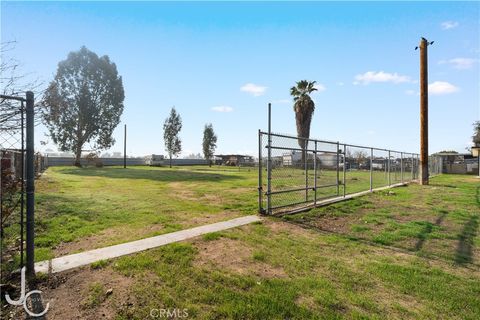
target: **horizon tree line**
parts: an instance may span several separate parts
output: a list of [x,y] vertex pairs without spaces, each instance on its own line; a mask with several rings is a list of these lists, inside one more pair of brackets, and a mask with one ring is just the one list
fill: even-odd
[[[120,122],[120,118],[123,113],[125,95],[122,78],[118,73],[116,65],[107,55],[100,56],[83,46],[79,50],[70,52],[65,60],[59,62],[55,76],[48,86],[41,101],[41,114],[43,122],[49,131],[49,135],[61,151],[72,151],[75,156],[75,165],[80,166],[80,160],[84,146],[92,143],[94,150],[108,149],[115,144],[115,140],[112,136],[114,130]],[[317,91],[316,81],[300,80],[290,88],[290,94],[293,98],[293,110],[295,115],[298,143],[302,151],[302,159],[304,160],[310,134],[311,124],[315,109],[315,104],[311,97],[312,92]],[[164,132],[165,147],[172,165],[172,158],[178,156],[182,149],[182,142],[178,134],[182,128],[182,122],[180,116],[173,107],[163,126]],[[204,128],[202,146],[203,157],[210,163],[216,148],[217,137],[213,130],[212,124],[207,123]],[[474,146],[480,146],[480,121],[475,121],[474,126],[474,133],[472,140]]]

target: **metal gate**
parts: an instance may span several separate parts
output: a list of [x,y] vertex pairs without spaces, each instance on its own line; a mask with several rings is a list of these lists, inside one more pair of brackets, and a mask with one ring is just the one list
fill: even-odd
[[[259,208],[260,212],[269,214],[285,210],[291,211],[305,206],[309,204],[315,205],[320,200],[340,196],[344,191],[343,187],[345,160],[343,148],[339,143],[312,139],[299,138],[286,135],[270,133],[259,131]],[[306,149],[300,148],[304,143]]]
[[33,252],[33,226],[35,161],[33,137],[34,123],[34,97],[32,92],[27,92],[25,97],[0,95],[0,170],[0,264],[1,268],[0,283],[7,283],[12,275],[12,271],[26,266],[28,274],[32,274],[34,261]]
[[269,104],[269,132],[258,131],[258,147],[259,169],[258,194],[259,212],[263,214],[276,214],[291,213],[308,209],[324,203],[328,203],[356,195],[384,188],[394,187],[417,179],[419,167],[419,155],[415,153],[410,153],[386,149],[361,146],[337,142],[314,139],[309,139],[288,135],[271,133],[271,108]]

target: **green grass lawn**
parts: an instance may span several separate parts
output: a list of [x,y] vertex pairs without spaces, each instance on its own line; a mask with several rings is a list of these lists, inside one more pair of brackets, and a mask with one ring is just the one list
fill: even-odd
[[[337,170],[317,169],[317,187],[316,196],[318,200],[334,197],[345,194],[352,194],[370,189],[370,170],[348,170],[344,173],[341,169],[338,173],[338,178],[339,184],[337,189],[336,183],[337,181]],[[271,188],[272,192],[288,190],[299,188],[304,188],[306,184],[312,188],[315,184],[315,172],[311,167],[305,174],[305,170],[297,167],[291,167],[285,166],[272,169]],[[412,175],[411,171],[403,172],[403,180],[401,171],[397,168],[390,173],[390,179],[388,173],[384,170],[374,170],[372,173],[372,188],[386,187],[390,184],[395,184],[412,180]],[[313,190],[306,191],[302,190],[285,193],[272,194],[271,199],[271,204],[272,208],[308,201],[313,203],[315,198],[315,194]],[[267,174],[265,169],[263,176],[263,187],[266,192],[267,189]],[[284,207],[277,210],[273,210],[274,213],[283,211]],[[264,197],[264,207],[266,207],[266,197]],[[287,206],[287,210],[291,208]]]
[[475,263],[480,267],[480,233],[478,229],[480,221],[480,184],[477,178],[472,176],[450,175],[442,175],[432,179],[429,186],[412,185],[374,193],[366,197],[360,197],[349,201],[315,209],[305,213],[284,217],[289,221],[330,232],[339,233],[355,239],[367,240],[371,242],[405,249],[419,255],[438,257],[460,263],[468,262]]
[[[109,261],[101,261],[89,266],[41,279],[39,286],[47,298],[54,299],[49,314],[50,319],[80,318],[85,319],[148,319],[153,309],[187,310],[190,319],[477,319],[480,312],[480,217],[480,181],[473,176],[443,175],[432,179],[430,186],[422,187],[415,184],[373,194],[283,218],[266,217],[263,222],[212,234]],[[37,260],[150,236],[254,213],[257,209],[257,174],[256,169],[213,167],[152,168],[148,167],[116,168],[87,168],[55,167],[49,169],[37,182],[37,247],[36,252]]]
[[138,166],[125,169],[118,167],[92,168],[60,167],[50,167],[36,183],[36,260],[39,261],[56,256],[138,239],[179,230],[194,226],[221,221],[247,214],[251,214],[257,212],[256,191],[253,187],[257,182],[257,173],[254,169],[222,167],[181,167],[167,168]]
[[[58,256],[175,231],[194,226],[215,222],[256,212],[258,207],[256,187],[258,183],[257,168],[208,167],[200,166],[167,168],[138,166],[125,169],[118,167],[92,168],[56,167],[49,168],[37,182],[36,191],[36,260],[39,261]],[[282,190],[282,188],[294,188],[304,183],[305,177],[303,170],[285,168],[274,170],[275,183],[272,190]],[[370,180],[369,171],[349,171],[346,175],[347,194],[369,189]],[[273,206],[304,199],[304,192],[297,192],[272,196]],[[318,185],[334,183],[336,178],[336,172],[318,170]],[[375,171],[373,177],[374,187],[388,185],[385,173]],[[336,187],[318,188],[318,199],[336,195]],[[313,171],[310,169],[310,185],[313,185]],[[394,172],[391,177],[392,183],[396,182]],[[309,199],[313,201],[313,192],[309,192]],[[343,195],[343,185],[339,190]],[[339,177],[343,180],[343,172]]]
[[[113,319],[148,319],[153,309],[187,310],[190,319],[475,319],[480,315],[480,233],[479,229],[480,187],[478,179],[471,176],[444,176],[433,178],[430,186],[422,187],[414,184],[389,191],[375,193],[308,212],[282,218],[265,218],[263,222],[217,233],[109,261],[102,261],[93,265],[45,279],[40,285],[47,298],[54,298],[56,302],[48,313],[51,319],[77,318],[98,319],[106,315]],[[176,230],[256,212],[256,172],[243,169],[194,167],[173,169],[139,167],[125,170],[118,168],[87,169],[69,168],[50,168],[37,184],[38,234],[39,252],[47,257],[65,245],[78,249],[77,242],[94,247]]]

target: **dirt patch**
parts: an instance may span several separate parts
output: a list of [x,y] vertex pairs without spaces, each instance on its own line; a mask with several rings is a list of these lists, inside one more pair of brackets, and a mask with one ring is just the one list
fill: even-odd
[[289,235],[304,236],[308,236],[314,234],[314,232],[297,225],[282,221],[277,221],[269,219],[264,219],[263,224],[275,233],[286,233]]
[[[57,275],[53,275],[43,283],[39,285],[39,289],[43,291],[43,298],[50,302],[50,306],[47,315],[49,319],[90,319],[94,320],[103,319],[115,319],[118,309],[132,306],[136,304],[134,297],[130,293],[130,289],[133,283],[133,279],[128,277],[123,276],[115,272],[109,267],[102,269],[94,270],[88,267],[73,271],[61,273]],[[92,298],[92,287],[100,288],[96,294],[97,301],[94,307],[87,302]]]
[[224,221],[242,216],[242,214],[238,212],[232,211],[222,211],[222,212],[207,214],[203,214],[203,213],[195,217],[193,217],[189,218],[187,222],[189,223],[184,226],[187,228],[195,227],[218,222]]
[[168,185],[171,190],[175,191],[170,193],[170,194],[177,198],[181,199],[182,200],[197,201],[198,197],[194,191],[188,190],[191,188],[186,188],[184,183],[180,182],[172,182],[168,184]]
[[255,275],[264,278],[277,278],[288,277],[283,269],[279,267],[275,267],[261,261],[257,261],[253,259],[253,250],[242,241],[225,238],[212,241],[197,241],[193,243],[198,248],[198,253],[193,264],[198,267],[208,267],[213,264],[218,268],[222,270],[227,270],[244,275]]

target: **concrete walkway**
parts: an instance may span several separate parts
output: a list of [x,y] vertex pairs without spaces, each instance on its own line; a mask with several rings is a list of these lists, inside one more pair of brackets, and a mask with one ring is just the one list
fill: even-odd
[[138,252],[172,243],[181,241],[202,235],[208,233],[225,230],[259,221],[262,219],[255,215],[251,215],[211,224],[192,228],[162,235],[135,241],[107,247],[61,257],[46,261],[42,261],[35,264],[35,271],[45,273],[55,273],[90,264],[102,260],[110,259]]

